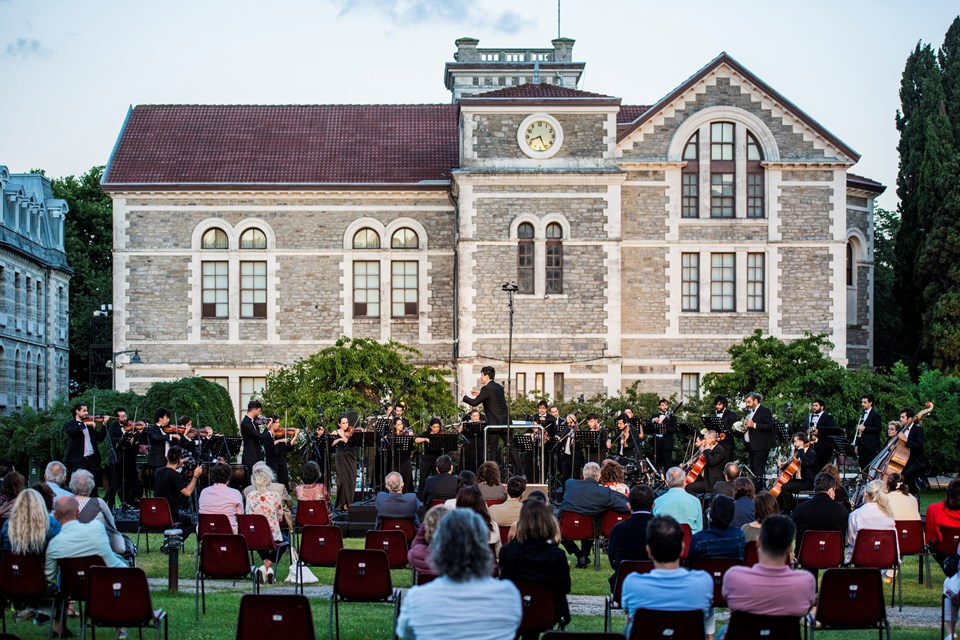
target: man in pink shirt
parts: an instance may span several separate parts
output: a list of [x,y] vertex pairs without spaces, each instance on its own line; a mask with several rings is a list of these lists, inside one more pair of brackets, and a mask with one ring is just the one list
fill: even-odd
[[796,529],[790,518],[778,515],[765,518],[762,523],[758,545],[759,562],[752,567],[736,566],[729,569],[723,579],[722,592],[730,610],[770,616],[804,616],[814,603],[816,595],[816,580],[809,571],[791,569],[787,563],[792,553]]
[[215,514],[222,514],[228,517],[234,534],[237,534],[237,514],[244,514],[244,503],[242,494],[237,490],[228,486],[231,476],[231,467],[224,463],[216,463],[209,468],[211,486],[202,490],[199,499],[199,513],[204,515]]

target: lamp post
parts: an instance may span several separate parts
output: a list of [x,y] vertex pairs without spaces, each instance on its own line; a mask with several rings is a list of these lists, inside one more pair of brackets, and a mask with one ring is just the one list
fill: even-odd
[[122,350],[124,351],[112,352],[111,364],[112,380],[112,389],[116,391],[116,380],[117,356],[133,353],[129,360],[130,364],[138,365],[143,363],[142,359],[139,355],[139,350]]
[[507,363],[508,367],[507,378],[507,396],[512,398],[512,343],[514,319],[514,295],[518,292],[519,288],[515,282],[504,282],[501,287],[502,291],[506,292],[508,296],[508,315],[509,319],[508,332],[508,354]]

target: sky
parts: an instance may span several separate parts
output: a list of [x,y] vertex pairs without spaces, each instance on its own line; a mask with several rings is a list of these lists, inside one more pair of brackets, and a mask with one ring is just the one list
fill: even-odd
[[[17,173],[40,167],[53,177],[81,174],[108,160],[130,104],[448,103],[451,97],[443,85],[443,65],[452,59],[457,37],[478,37],[481,47],[548,47],[558,33],[557,0],[276,0],[268,3],[243,0],[167,0],[161,3],[124,0],[0,0],[0,164]],[[587,63],[580,88],[622,98],[624,104],[653,104],[724,50],[862,155],[853,172],[884,182],[889,188],[877,203],[886,208],[896,208],[897,132],[895,127],[899,82],[906,58],[919,41],[938,47],[960,7],[956,2],[883,0],[731,1],[648,2],[641,0],[560,0],[560,35],[575,39],[574,60]]]

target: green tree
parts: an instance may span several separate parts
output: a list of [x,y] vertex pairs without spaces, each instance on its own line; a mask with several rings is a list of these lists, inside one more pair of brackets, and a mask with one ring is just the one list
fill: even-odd
[[[65,246],[68,263],[75,271],[70,283],[69,343],[70,347],[70,378],[76,384],[86,386],[89,376],[90,343],[95,342],[91,333],[93,313],[100,305],[112,302],[112,200],[99,188],[104,166],[95,166],[80,177],[70,176],[52,181],[54,196],[66,200],[69,206],[64,228]],[[106,340],[111,343],[111,333],[107,331]]]
[[938,61],[940,66],[945,100],[946,113],[948,121],[952,123],[955,141],[960,147],[960,15],[954,20],[946,33],[944,41],[938,53]]
[[217,433],[236,435],[238,431],[237,420],[232,402],[226,389],[220,385],[200,377],[186,377],[174,381],[153,383],[149,388],[142,401],[140,415],[145,420],[153,422],[153,412],[160,407],[169,409],[173,423],[181,416],[189,416],[194,422],[194,426],[198,428],[209,426]]
[[896,266],[895,242],[900,226],[900,217],[896,212],[877,207],[874,216],[874,284],[875,306],[874,322],[875,348],[875,365],[881,367],[889,367],[897,361],[908,358],[909,354],[905,352],[899,338],[902,332],[899,302],[894,294],[895,270]]
[[452,376],[451,372],[435,368],[418,366],[412,361],[419,351],[394,341],[382,343],[369,339],[351,339],[343,337],[336,344],[299,361],[288,367],[279,368],[268,375],[266,388],[262,396],[265,411],[285,418],[289,426],[314,424],[322,410],[329,428],[337,415],[346,412],[355,412],[362,417],[377,414],[388,402],[404,401],[412,421],[419,420],[424,427],[429,416],[437,416],[452,421],[457,410],[446,376]]

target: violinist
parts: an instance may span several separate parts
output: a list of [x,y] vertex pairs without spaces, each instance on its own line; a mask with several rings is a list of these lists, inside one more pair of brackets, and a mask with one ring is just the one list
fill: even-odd
[[337,494],[336,503],[336,511],[346,511],[353,502],[356,484],[358,457],[357,447],[347,444],[355,431],[363,432],[362,427],[352,427],[346,415],[340,415],[337,428],[330,436],[331,440],[330,446],[334,449],[335,457]]
[[[106,430],[101,424],[110,418],[100,418],[98,423],[97,419],[89,417],[86,404],[78,403],[72,407],[73,418],[65,423],[63,428],[68,437],[68,441],[64,460],[71,474],[78,469],[86,469],[93,474],[98,486],[100,483],[100,474],[101,458],[98,446],[106,437]],[[96,498],[96,488],[92,494]]]
[[198,431],[192,426],[192,419],[187,416],[182,416],[178,419],[177,426],[177,434],[181,436],[180,445],[184,452],[185,456],[188,455],[198,461]]
[[924,449],[925,433],[920,421],[913,410],[905,407],[900,414],[901,431],[897,437],[901,440],[910,451],[909,459],[901,474],[911,493],[918,497],[918,480],[926,474],[926,461]]
[[607,439],[607,449],[612,455],[623,456],[630,456],[635,453],[636,445],[635,441],[632,437],[632,431],[630,425],[628,415],[622,414],[616,418],[616,426],[617,432],[613,439]]
[[414,443],[423,445],[423,451],[420,456],[419,469],[419,479],[417,489],[417,495],[422,497],[427,478],[433,473],[438,455],[435,451],[430,450],[429,444],[431,436],[442,434],[442,421],[436,417],[432,417],[429,422],[427,431],[421,434],[415,438]]
[[213,428],[206,426],[196,430],[196,436],[194,440],[197,450],[197,461],[203,463],[209,463],[214,462],[211,439],[213,436]]
[[687,492],[695,495],[711,492],[716,483],[724,480],[724,467],[728,461],[726,449],[720,445],[721,439],[715,430],[708,430],[698,436],[695,445],[700,452],[694,459],[695,464],[700,456],[704,457],[704,467],[696,479],[684,487]]
[[396,439],[397,436],[414,436],[413,432],[405,423],[401,416],[395,416],[392,423],[392,427],[385,437],[388,450],[389,471],[399,472],[404,482],[402,492],[411,494],[414,490],[412,478],[411,451],[401,451]]
[[[461,435],[462,445],[460,459],[460,467],[461,471],[467,470],[476,472],[481,463],[482,451],[482,428],[486,426],[486,422],[478,409],[473,409],[464,415],[462,420],[458,427],[458,431]],[[470,425],[469,429],[465,435],[465,425]]]
[[669,410],[669,402],[665,399],[660,399],[658,406],[658,412],[653,414],[649,421],[650,430],[654,433],[654,466],[660,469],[666,469],[673,466],[674,435],[677,433],[678,429],[675,415]]
[[242,438],[242,456],[241,461],[247,470],[247,478],[251,477],[253,464],[263,460],[262,451],[262,432],[258,424],[258,419],[261,415],[262,405],[260,401],[254,399],[249,401],[247,411],[240,424],[239,430]]
[[116,462],[109,465],[111,486],[105,497],[108,506],[113,509],[113,497],[119,494],[121,505],[135,505],[138,501],[140,494],[139,481],[137,475],[136,458],[139,448],[139,443],[141,432],[136,430],[132,422],[128,420],[125,408],[119,407],[114,412],[114,420],[108,424],[108,434],[116,452]]
[[792,478],[782,485],[781,493],[778,497],[782,511],[792,511],[796,504],[796,494],[803,491],[808,491],[813,489],[815,477],[821,467],[816,453],[809,440],[807,433],[801,431],[793,434],[792,442],[794,449],[793,457],[799,460],[800,466]]
[[577,414],[571,413],[566,416],[564,428],[560,430],[557,437],[559,450],[560,462],[560,472],[561,478],[564,482],[572,477],[573,465],[573,455],[575,451],[575,435],[578,427]]
[[265,460],[268,466],[274,471],[277,482],[289,487],[289,472],[287,457],[293,448],[293,442],[299,434],[299,429],[288,429],[283,426],[278,416],[270,416],[268,420],[267,427],[263,434],[263,443],[265,454]]

